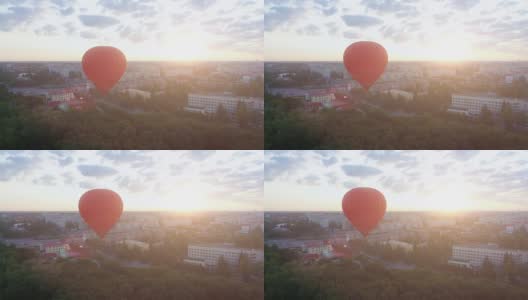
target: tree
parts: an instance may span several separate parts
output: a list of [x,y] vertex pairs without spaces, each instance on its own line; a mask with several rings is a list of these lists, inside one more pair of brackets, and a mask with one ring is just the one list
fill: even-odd
[[237,110],[236,114],[239,125],[242,128],[246,128],[248,125],[250,120],[250,116],[246,103],[239,101],[237,105]]
[[480,121],[481,119],[482,123],[490,125],[493,123],[493,117],[491,112],[486,105],[484,105],[481,110],[480,117]]
[[249,258],[247,254],[241,253],[239,259],[239,271],[244,281],[248,281],[250,276],[250,263]]
[[501,110],[501,115],[503,119],[505,127],[510,130],[513,126],[514,119],[512,107],[510,103],[508,102],[503,102]]
[[67,221],[64,226],[66,230],[70,231],[73,230],[78,230],[79,228],[79,224],[76,222],[71,221]]
[[217,105],[217,109],[215,115],[215,119],[219,121],[224,122],[229,120],[229,116],[227,111],[222,104]]
[[228,276],[229,274],[229,265],[228,265],[226,260],[225,260],[224,256],[220,256],[218,259],[216,269],[216,273],[223,276]]
[[481,270],[482,275],[489,278],[495,278],[496,275],[493,264],[491,262],[487,256],[486,256],[482,263]]

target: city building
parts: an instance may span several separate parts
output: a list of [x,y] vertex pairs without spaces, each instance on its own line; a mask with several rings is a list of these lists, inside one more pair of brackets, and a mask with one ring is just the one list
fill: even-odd
[[120,243],[125,245],[130,249],[138,249],[142,251],[146,251],[150,249],[150,245],[147,243],[135,240],[125,240],[120,242]]
[[45,254],[50,254],[50,253],[54,254],[59,257],[65,258],[69,256],[70,247],[69,244],[62,242],[51,242],[49,243],[43,244],[43,250]]
[[414,246],[413,245],[409,243],[396,240],[390,240],[388,241],[382,242],[382,244],[390,246],[393,249],[398,249],[396,248],[403,249],[406,253],[411,252],[414,248]]
[[302,250],[307,253],[310,254],[317,254],[323,256],[329,257],[332,256],[333,247],[332,246],[328,241],[316,240],[312,241],[308,241],[304,242]]
[[140,98],[144,100],[147,100],[151,98],[151,93],[149,92],[136,89],[123,89],[122,92],[129,95],[129,97],[134,98]]
[[393,98],[398,99],[400,98],[406,101],[412,101],[414,98],[414,94],[410,92],[405,91],[396,89],[392,89],[388,91],[390,92],[389,93]]
[[68,102],[75,99],[76,98],[72,89],[57,89],[56,90],[52,90],[48,91],[46,99],[47,103],[52,102]]
[[185,109],[186,111],[213,114],[217,112],[219,106],[222,105],[225,110],[230,114],[235,114],[239,103],[245,103],[248,110],[263,111],[264,107],[264,102],[262,98],[236,96],[228,94],[189,94],[187,107]]
[[462,95],[453,93],[451,106],[448,108],[448,112],[470,115],[479,115],[485,106],[491,112],[498,115],[502,110],[504,103],[510,103],[513,112],[528,112],[528,101],[520,99],[503,97],[497,96],[493,94],[473,94],[475,95],[466,94]]
[[510,254],[515,264],[521,264],[528,263],[528,251],[507,249],[501,248],[494,244],[486,244],[482,245],[452,245],[452,256],[448,262],[450,265],[461,266],[481,267],[484,260],[487,257],[493,265],[502,265],[506,254]]
[[264,258],[264,254],[262,250],[242,248],[237,247],[232,244],[188,244],[188,257],[185,259],[191,264],[199,264],[199,262],[203,262],[207,268],[212,269],[216,268],[219,258],[223,257],[227,264],[233,267],[239,265],[240,254],[245,254],[251,263],[261,262]]

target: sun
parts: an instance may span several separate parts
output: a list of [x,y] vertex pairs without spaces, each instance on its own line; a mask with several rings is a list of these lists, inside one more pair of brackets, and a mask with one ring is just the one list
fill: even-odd
[[467,38],[462,35],[455,33],[451,35],[447,36],[439,36],[432,39],[432,42],[425,46],[423,55],[428,56],[428,59],[438,61],[455,61],[470,60],[472,55],[472,51],[470,43]]
[[150,43],[136,44],[127,48],[133,59],[139,60],[156,61],[196,61],[207,60],[211,57],[212,53],[208,44],[211,39],[207,34],[199,31],[194,32],[184,33],[168,33],[158,37]]
[[468,192],[463,186],[453,185],[439,190],[434,192],[434,194],[429,197],[430,205],[430,210],[449,213],[457,212],[471,209],[471,204],[470,197]]

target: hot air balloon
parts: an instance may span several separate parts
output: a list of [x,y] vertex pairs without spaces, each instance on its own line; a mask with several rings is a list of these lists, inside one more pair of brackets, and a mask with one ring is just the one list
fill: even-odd
[[95,231],[100,238],[104,238],[106,234],[114,225],[119,219],[123,210],[123,204],[119,195],[113,191],[106,189],[94,189],[84,193],[79,200],[79,211],[81,216],[91,229]]
[[87,78],[92,81],[98,90],[103,94],[107,94],[114,85],[118,82],[125,72],[127,65],[127,61],[125,55],[117,48],[106,46],[99,46],[90,49],[83,55],[82,62],[83,70]]
[[386,209],[386,200],[382,193],[375,189],[366,187],[353,188],[345,194],[342,201],[342,208],[345,215],[352,225],[366,237],[378,224],[384,216]]
[[368,90],[383,73],[388,61],[388,56],[384,47],[377,43],[368,41],[362,41],[351,44],[345,51],[343,57],[345,67],[354,80],[358,81],[364,89]]

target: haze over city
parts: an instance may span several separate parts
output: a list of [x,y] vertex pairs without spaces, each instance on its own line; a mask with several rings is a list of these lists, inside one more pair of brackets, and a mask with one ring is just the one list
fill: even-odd
[[418,60],[459,61],[463,60],[482,61],[526,60],[525,48],[528,44],[527,24],[528,2],[524,1],[467,0],[383,1],[353,0],[347,1],[315,1],[265,1],[265,56],[267,61],[341,61],[344,49],[351,43],[363,40],[371,40],[382,44],[387,50],[391,61],[399,60],[414,61]]
[[0,39],[7,42],[0,45],[0,61],[79,61],[85,51],[96,45],[110,45],[120,48],[126,55],[129,60],[155,61],[172,60],[219,60],[223,61],[240,60],[261,60],[263,56],[262,50],[263,40],[263,20],[262,3],[258,1],[237,0],[219,1],[170,0],[96,1],[29,0],[25,1],[0,1]]
[[526,186],[528,156],[522,151],[291,151],[267,151],[265,161],[265,210],[270,211],[341,211],[341,199],[349,189],[364,186],[376,188],[385,195],[388,211],[436,211],[440,212],[528,210],[528,204],[525,200],[528,193]]
[[78,200],[85,191],[95,188],[109,188],[119,193],[123,199],[125,211],[220,211],[262,210],[262,177],[263,169],[262,156],[259,152],[245,151],[83,151],[41,151],[27,152],[5,151],[0,154],[0,189],[2,196],[0,203],[0,211],[77,211]]

